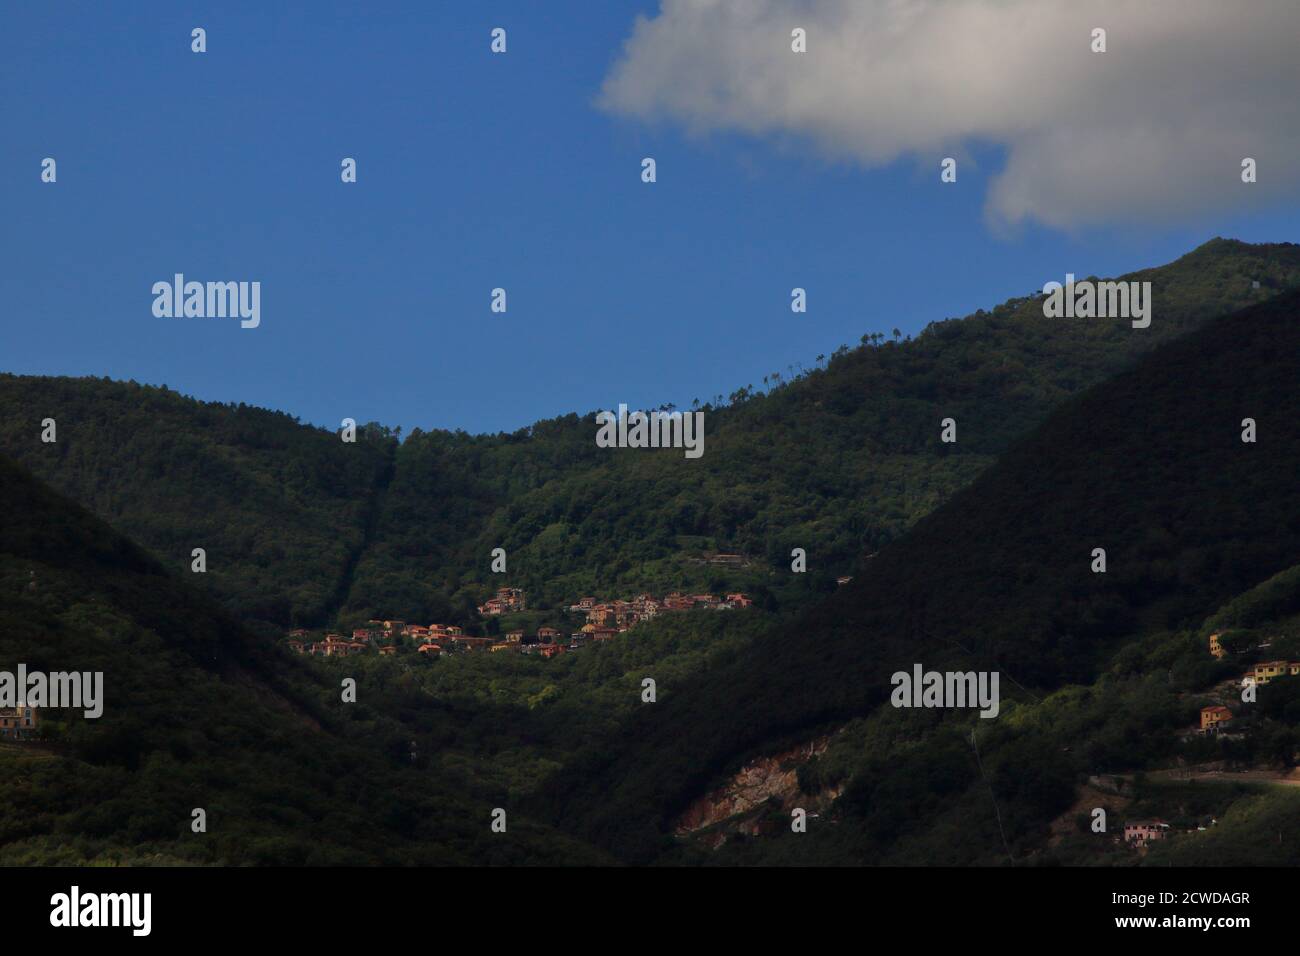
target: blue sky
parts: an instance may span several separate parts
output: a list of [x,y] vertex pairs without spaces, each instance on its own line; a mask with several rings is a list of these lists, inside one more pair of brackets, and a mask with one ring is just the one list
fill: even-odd
[[[970,312],[1074,274],[1115,274],[1173,259],[1216,234],[1257,241],[1296,241],[1295,206],[1199,214],[1172,225],[1093,225],[1069,233],[1028,224],[1008,234],[991,231],[984,212],[988,183],[1006,160],[998,142],[967,143],[957,185],[939,183],[937,155],[909,155],[873,168],[817,150],[794,135],[763,136],[640,120],[598,109],[597,98],[639,14],[654,16],[657,2],[383,3],[367,14],[361,4],[9,3],[0,12],[0,302],[0,370],[26,374],[91,375],[161,384],[201,398],[264,405],[334,428],[344,416],[405,427],[510,430],[565,412],[708,399],[876,331],[918,332],[929,321]],[[196,280],[259,280],[262,284],[262,326],[244,331],[234,321],[155,318],[150,287],[179,271]],[[489,31],[508,30],[508,54],[490,54]],[[809,312],[790,312],[790,289],[808,289]],[[657,159],[658,183],[640,182],[641,157]],[[507,288],[508,313],[489,312],[490,291]],[[340,160],[357,159],[358,183],[340,183]],[[190,29],[207,29],[208,53],[190,52]],[[58,183],[40,182],[40,162],[57,159]]]

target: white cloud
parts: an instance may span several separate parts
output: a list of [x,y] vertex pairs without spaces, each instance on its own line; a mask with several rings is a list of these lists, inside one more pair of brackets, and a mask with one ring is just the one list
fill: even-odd
[[[906,156],[933,164],[937,181],[939,159],[976,143],[1005,146],[1007,164],[992,180],[985,211],[997,227],[1035,221],[1063,229],[1113,222],[1172,221],[1203,214],[1248,208],[1300,195],[1300,58],[1294,50],[1300,31],[1300,0],[783,0],[664,0],[659,16],[640,19],[604,83],[598,104],[616,115],[680,123],[694,132],[733,131],[759,137],[794,137],[825,155],[876,167]],[[1259,163],[1259,183],[1247,186],[1240,181],[1241,160],[1249,155]],[[791,53],[791,29],[807,29],[808,53]],[[1107,53],[1091,52],[1092,28],[1107,29]]]

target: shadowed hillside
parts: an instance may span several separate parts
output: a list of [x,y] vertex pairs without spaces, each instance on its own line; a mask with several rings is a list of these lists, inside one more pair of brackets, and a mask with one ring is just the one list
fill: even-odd
[[[927,669],[989,669],[1001,672],[1004,702],[1031,701],[1066,682],[1090,684],[1120,648],[1151,634],[1197,624],[1221,604],[1300,560],[1300,295],[1292,293],[1226,317],[1156,350],[1113,379],[1066,404],[976,481],[872,560],[848,588],[697,681],[663,690],[661,703],[643,709],[618,731],[618,744],[593,747],[586,760],[556,780],[548,812],[563,812],[571,828],[639,860],[665,852],[668,823],[689,801],[750,755],[767,752],[870,713],[888,698],[891,673],[922,663]],[[1058,791],[1024,798],[1044,813],[1068,791],[1071,763],[1058,748],[1018,756],[1022,772],[1006,776]],[[953,759],[876,767],[877,777],[895,787],[922,781],[950,765],[956,792],[964,793],[975,767],[958,737]],[[1259,442],[1242,443],[1242,419],[1258,421]],[[1092,550],[1106,548],[1107,573],[1091,572]],[[1006,714],[979,729],[997,735]],[[978,427],[963,430],[967,440],[978,441]],[[857,782],[859,795],[873,792],[864,779]]]
[[[215,603],[163,569],[155,559],[9,462],[0,458],[0,488],[7,515],[0,527],[0,613],[5,621],[0,670],[103,672],[103,716],[91,720],[72,710],[41,709],[42,741],[0,744],[0,861],[7,863],[446,864],[590,862],[599,858],[587,849],[517,816],[511,819],[509,839],[489,833],[490,797],[413,761],[401,727],[365,703],[375,690],[359,673],[357,704],[341,702],[340,675],[291,658],[240,626]],[[192,810],[206,810],[207,832],[191,832]],[[446,724],[450,718],[432,706],[427,720]]]

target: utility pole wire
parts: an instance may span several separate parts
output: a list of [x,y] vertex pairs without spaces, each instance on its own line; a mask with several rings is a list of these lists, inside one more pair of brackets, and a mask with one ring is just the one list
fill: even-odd
[[[955,646],[973,659],[978,659],[985,656],[972,651],[961,643],[949,637],[940,637],[934,634],[925,626],[917,624],[917,628],[925,637]],[[997,663],[995,654],[986,655],[995,659],[994,663],[998,668],[998,672],[1036,703],[1042,703],[1042,698],[1030,691],[1026,688]]]
[[1007,842],[995,794],[982,765],[976,737],[976,730],[972,728],[970,738],[975,754],[980,774],[987,787],[994,810],[1002,843],[1012,866],[1015,867],[1015,861]]
[[[941,640],[955,646],[973,658],[978,658],[982,655],[977,654],[958,642],[950,638],[939,638],[927,630],[923,629],[924,634],[934,640]],[[1041,699],[1018,682],[1006,671],[999,666],[999,673],[1004,676],[1012,683],[1036,703],[1042,703]]]

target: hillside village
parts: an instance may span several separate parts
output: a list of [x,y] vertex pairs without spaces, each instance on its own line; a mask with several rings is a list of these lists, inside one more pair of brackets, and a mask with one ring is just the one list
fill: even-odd
[[[1214,691],[1225,699],[1241,701],[1239,692],[1247,688],[1265,686],[1276,678],[1300,675],[1300,661],[1280,660],[1270,660],[1251,664],[1239,678],[1221,684]],[[1200,725],[1194,732],[1203,735],[1213,735],[1230,733],[1232,723],[1239,715],[1223,702],[1202,707],[1200,713]],[[1217,660],[1226,660],[1232,652],[1219,641],[1223,634],[1216,632],[1208,636],[1208,648],[1210,655]],[[1260,650],[1267,650],[1271,645],[1268,641],[1254,646]]]
[[[290,632],[287,644],[299,654],[330,657],[369,654],[392,656],[404,649],[427,659],[462,653],[520,653],[549,659],[613,639],[662,614],[696,610],[726,611],[750,607],[754,603],[745,593],[711,594],[667,593],[660,598],[645,592],[628,599],[601,599],[590,595],[555,610],[581,618],[584,623],[576,630],[540,625],[531,633],[519,628],[492,635],[494,622],[529,610],[526,592],[521,588],[503,587],[477,607],[483,633],[468,633],[462,626],[445,624],[420,625],[394,619],[370,620],[347,636],[331,632],[314,641],[304,629]],[[1243,672],[1201,692],[1196,723],[1177,734],[1183,742],[1206,741],[1199,750],[1184,751],[1175,768],[1151,771],[1154,779],[1268,783],[1278,775],[1252,764],[1243,769],[1230,753],[1206,760],[1209,737],[1229,742],[1248,740],[1257,721],[1246,688],[1265,686],[1280,678],[1300,676],[1300,660],[1274,659],[1249,663],[1272,648],[1269,639],[1247,645],[1227,643],[1217,631],[1202,646],[1220,663],[1243,657]],[[1161,800],[1132,807],[1142,812],[1162,811],[1170,816],[1133,816],[1109,839],[1134,854],[1145,855],[1155,844],[1213,828],[1219,823],[1214,813],[1190,812],[1174,803]],[[1096,788],[1119,802],[1119,812],[1131,799],[1131,773],[1091,778]],[[1111,787],[1098,784],[1100,779],[1111,779]]]
[[[365,627],[354,629],[350,638],[328,631],[321,640],[311,640],[307,629],[293,629],[287,636],[288,647],[296,653],[315,656],[338,657],[372,652],[386,656],[394,655],[408,641],[418,654],[436,657],[446,654],[478,651],[524,653],[549,658],[593,644],[607,641],[660,614],[698,610],[727,611],[751,607],[754,601],[744,593],[730,593],[720,598],[713,594],[688,594],[674,591],[659,598],[644,592],[629,600],[600,601],[594,597],[584,597],[564,610],[586,618],[581,628],[566,635],[558,628],[542,625],[531,636],[523,630],[509,630],[502,636],[467,634],[461,626],[441,624],[420,625],[392,619],[367,621]],[[505,586],[477,610],[487,620],[528,609],[524,590]]]
[[[1248,689],[1262,687],[1281,677],[1300,676],[1300,660],[1269,660],[1252,664],[1238,677],[1222,682],[1211,689],[1210,694],[1222,702],[1203,705],[1199,711],[1199,724],[1179,734],[1185,741],[1201,737],[1220,737],[1226,740],[1240,740],[1248,731],[1250,716],[1245,711],[1248,705],[1242,697]],[[1126,821],[1120,841],[1125,846],[1143,853],[1152,844],[1184,832],[1194,833],[1208,828],[1203,824],[1181,828],[1159,817]],[[1203,766],[1189,766],[1179,770],[1164,771],[1174,779],[1181,775],[1188,779],[1224,779],[1224,770],[1216,764]],[[1232,651],[1221,642],[1222,631],[1208,635],[1208,653],[1217,660],[1223,661],[1232,656]],[[1265,641],[1248,649],[1257,651],[1270,649],[1272,643]],[[1260,772],[1238,768],[1241,774],[1254,774]],[[1208,825],[1213,827],[1217,821],[1209,818]]]

